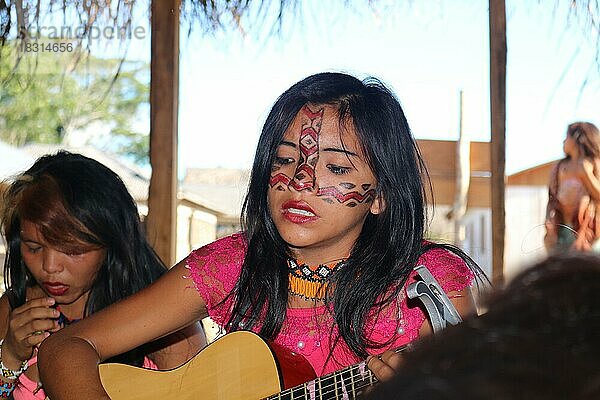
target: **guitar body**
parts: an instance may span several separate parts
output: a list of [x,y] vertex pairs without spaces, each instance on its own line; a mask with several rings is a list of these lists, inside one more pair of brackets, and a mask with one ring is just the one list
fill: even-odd
[[181,366],[167,371],[158,371],[118,364],[101,364],[99,368],[103,386],[113,400],[170,399],[243,400],[252,400],[261,399],[308,381],[316,377],[312,367],[303,357],[284,348],[273,344],[269,345],[253,332],[239,331],[224,336],[208,346],[189,361]]

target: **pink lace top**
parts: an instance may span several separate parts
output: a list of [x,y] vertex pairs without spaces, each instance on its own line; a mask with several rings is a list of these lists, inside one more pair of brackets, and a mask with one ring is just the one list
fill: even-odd
[[[206,303],[209,315],[218,326],[223,327],[229,319],[233,301],[230,297],[222,303],[223,299],[232,291],[238,279],[246,250],[246,242],[243,234],[235,234],[216,241],[192,252],[185,260],[195,287]],[[332,316],[325,306],[313,308],[302,308],[288,309],[281,331],[274,341],[297,353],[302,354],[311,364],[318,375],[323,375],[363,361],[351,352],[347,345],[341,340],[334,348],[332,356],[327,360],[329,354],[331,328],[334,322]],[[376,315],[371,316],[367,324],[367,330],[370,339],[379,343],[391,342],[389,348],[395,348],[410,342],[418,337],[420,328],[426,317],[420,307],[408,307],[404,290],[398,299]],[[474,276],[471,271],[459,257],[444,249],[434,249],[425,253],[418,262],[427,267],[446,292],[462,290],[472,283]],[[413,271],[406,285],[415,280],[416,275]],[[375,349],[369,353],[381,353],[382,349]],[[335,327],[332,334],[337,335]]]

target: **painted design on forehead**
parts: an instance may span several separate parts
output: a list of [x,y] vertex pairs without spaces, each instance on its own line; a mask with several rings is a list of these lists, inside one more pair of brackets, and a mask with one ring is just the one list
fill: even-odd
[[299,142],[300,154],[299,163],[290,184],[296,191],[309,190],[314,190],[316,181],[315,170],[319,156],[319,139],[324,111],[324,107],[315,112],[305,105],[300,112],[302,129],[300,135]]
[[[375,187],[370,189],[371,184],[362,184],[361,187],[366,188],[364,192],[354,191],[343,192],[334,186],[323,187],[318,190],[317,195],[322,198],[322,200],[328,203],[333,203],[332,198],[349,207],[354,207],[360,203],[368,203],[373,201],[376,195]],[[355,185],[350,183],[343,182],[338,185],[345,189],[349,189],[350,184],[354,189]]]

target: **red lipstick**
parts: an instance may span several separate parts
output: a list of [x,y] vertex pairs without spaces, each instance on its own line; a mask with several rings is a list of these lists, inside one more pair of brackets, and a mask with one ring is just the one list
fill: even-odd
[[67,285],[61,282],[44,282],[43,285],[48,293],[52,296],[61,296],[65,294],[69,289],[69,285]]
[[291,222],[298,224],[302,224],[310,222],[315,221],[319,218],[314,211],[306,202],[302,201],[287,201],[281,206],[281,211],[284,217]]

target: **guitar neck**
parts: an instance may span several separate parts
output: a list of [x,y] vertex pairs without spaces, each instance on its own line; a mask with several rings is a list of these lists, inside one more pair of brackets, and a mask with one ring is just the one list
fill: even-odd
[[301,385],[283,391],[275,395],[268,397],[267,400],[300,400],[304,399],[309,400],[340,399],[355,399],[362,393],[365,388],[371,386],[377,382],[377,380],[373,373],[368,369],[365,361],[357,364],[321,377]]

